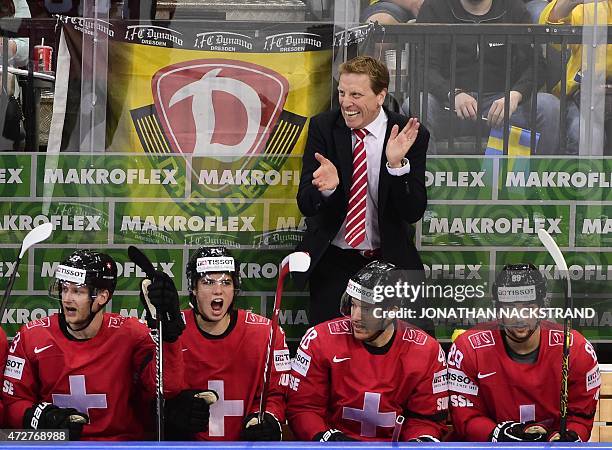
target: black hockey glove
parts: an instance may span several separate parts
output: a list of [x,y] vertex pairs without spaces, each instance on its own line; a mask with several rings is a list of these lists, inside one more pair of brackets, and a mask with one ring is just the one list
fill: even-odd
[[406,442],[440,442],[440,440],[432,436],[428,435],[422,435],[415,438],[410,439]]
[[510,421],[506,421],[496,425],[488,439],[492,442],[547,442],[547,430],[540,425],[536,424],[528,424]]
[[263,423],[259,423],[258,413],[253,413],[246,416],[243,422],[240,439],[243,441],[282,441],[282,431],[280,423],[272,413],[264,412]]
[[42,402],[32,406],[25,411],[23,419],[23,429],[69,429],[69,439],[73,441],[79,440],[82,432],[83,425],[89,421],[89,417],[74,408],[61,408],[50,403]]
[[357,441],[354,439],[349,437],[340,431],[336,429],[329,429],[325,431],[318,433],[314,436],[312,440],[321,442],[342,441]]
[[[163,340],[171,343],[176,341],[181,334],[185,327],[181,314],[178,293],[173,281],[168,275],[160,271],[156,271],[154,277],[147,290],[150,301],[155,308],[158,316],[161,318],[163,326]],[[150,328],[153,328],[151,319],[147,316],[147,322]],[[144,294],[141,288],[141,300],[146,305],[144,298]],[[149,310],[146,315],[149,316]]]
[[552,442],[554,441],[565,442],[582,442],[580,437],[575,431],[571,430],[567,430],[564,438],[562,438],[560,432],[556,431],[552,432],[549,436],[548,440]]
[[176,435],[187,434],[191,434],[208,430],[209,420],[210,414],[209,407],[218,400],[218,394],[211,390],[193,390],[184,390],[174,398],[165,401],[165,414],[166,426]]

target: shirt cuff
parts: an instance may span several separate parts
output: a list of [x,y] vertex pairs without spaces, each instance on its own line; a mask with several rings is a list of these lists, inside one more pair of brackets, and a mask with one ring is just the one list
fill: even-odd
[[386,167],[389,174],[395,176],[401,176],[409,173],[410,171],[410,164],[408,159],[403,157],[402,162],[402,167],[398,168],[391,168],[388,162],[386,163]]
[[325,198],[327,198],[331,196],[335,191],[338,188],[334,188],[334,189],[325,190],[321,191],[321,195]]

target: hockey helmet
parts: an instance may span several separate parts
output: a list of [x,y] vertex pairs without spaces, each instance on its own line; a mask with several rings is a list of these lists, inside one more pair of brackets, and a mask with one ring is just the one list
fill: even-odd
[[73,283],[80,286],[88,286],[92,299],[97,295],[98,290],[105,289],[109,291],[109,299],[111,298],[117,283],[117,267],[115,262],[109,255],[89,250],[77,250],[59,264],[55,272],[55,278],[49,288],[49,295],[53,298],[61,300],[61,286],[63,282]]
[[341,298],[340,311],[343,316],[350,316],[351,312],[352,297],[364,303],[382,307],[389,306],[401,306],[401,302],[395,297],[388,297],[383,294],[382,289],[386,286],[393,285],[399,278],[399,271],[395,265],[387,262],[377,260],[369,263],[349,279],[346,290]]
[[199,279],[210,273],[229,273],[232,278],[236,295],[239,291],[241,281],[239,264],[226,247],[219,246],[217,247],[202,247],[193,254],[186,266],[186,272],[187,282],[190,292],[190,300],[194,294],[191,293]]
[[505,265],[496,278],[493,288],[493,298],[497,305],[502,305],[512,303],[534,303],[540,305],[544,305],[547,293],[546,281],[537,268],[532,264],[520,263],[522,264],[509,264]]

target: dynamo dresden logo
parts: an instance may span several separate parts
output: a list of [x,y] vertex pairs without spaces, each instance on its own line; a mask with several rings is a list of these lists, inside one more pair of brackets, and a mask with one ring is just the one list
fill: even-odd
[[280,116],[288,94],[289,84],[283,76],[265,67],[241,61],[220,59],[202,59],[189,61],[165,67],[153,76],[152,87],[155,109],[167,141],[173,151],[198,156],[212,156],[219,160],[229,162],[248,156],[261,154],[271,133]]

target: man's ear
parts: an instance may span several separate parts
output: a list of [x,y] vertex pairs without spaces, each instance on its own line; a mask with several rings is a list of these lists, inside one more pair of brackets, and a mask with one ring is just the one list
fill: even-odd
[[111,297],[109,290],[105,289],[101,289],[99,290],[98,290],[96,298],[94,300],[94,304],[98,304],[100,310],[104,308],[106,304],[110,301]]
[[379,107],[381,107],[384,103],[386,96],[388,92],[387,89],[383,89],[378,95],[377,93],[377,102]]

